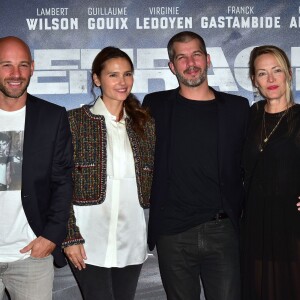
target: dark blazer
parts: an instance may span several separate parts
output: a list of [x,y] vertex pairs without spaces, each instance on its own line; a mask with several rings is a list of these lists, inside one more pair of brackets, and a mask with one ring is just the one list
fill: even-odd
[[[217,103],[218,123],[218,155],[219,177],[221,196],[223,208],[230,218],[237,230],[239,226],[239,221],[243,205],[244,197],[243,178],[241,164],[241,158],[242,150],[246,134],[249,110],[249,104],[246,98],[224,93],[218,92],[212,89],[214,91]],[[162,215],[164,208],[164,204],[168,197],[169,159],[169,153],[171,130],[173,107],[179,92],[179,87],[177,89],[153,93],[146,95],[143,102],[143,106],[150,108],[151,113],[155,120],[156,132],[156,143],[155,152],[154,173],[150,203],[150,212],[148,230],[148,242],[150,251],[155,247],[157,236],[160,232]]]
[[72,197],[72,179],[71,174],[73,165],[72,158],[72,146],[71,135],[67,115],[65,108],[53,104],[32,96],[28,94],[26,102],[26,110],[23,153],[22,176],[22,185],[21,194],[23,207],[29,224],[37,237],[41,236],[55,243],[56,247],[52,254],[53,254],[56,265],[61,266],[66,265],[64,256],[61,250],[61,245],[66,235],[66,230],[69,214],[69,210]]

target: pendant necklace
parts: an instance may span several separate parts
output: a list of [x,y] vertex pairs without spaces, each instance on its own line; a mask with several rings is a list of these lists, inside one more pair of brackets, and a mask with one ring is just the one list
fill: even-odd
[[[288,109],[283,113],[274,127],[269,134],[268,136],[266,132],[265,115],[265,110],[264,108],[262,124],[261,135],[261,142],[259,146],[259,151],[262,152],[263,152],[265,146],[268,141],[279,125],[284,116],[287,114],[288,110]],[[264,130],[264,134],[265,138],[263,138],[263,132]]]

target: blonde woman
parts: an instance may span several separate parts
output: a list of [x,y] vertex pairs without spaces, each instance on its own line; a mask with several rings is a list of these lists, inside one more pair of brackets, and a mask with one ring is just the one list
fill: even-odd
[[252,106],[248,136],[245,146],[244,156],[245,178],[247,197],[244,218],[244,230],[243,234],[244,244],[242,267],[243,265],[243,299],[252,300],[285,300],[300,299],[300,216],[296,206],[300,192],[300,106],[294,103],[291,87],[292,76],[290,63],[284,51],[275,46],[266,45],[254,48],[250,56],[249,66],[252,83],[264,99]]

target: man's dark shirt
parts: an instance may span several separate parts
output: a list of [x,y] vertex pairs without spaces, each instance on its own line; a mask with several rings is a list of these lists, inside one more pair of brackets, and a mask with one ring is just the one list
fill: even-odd
[[168,198],[164,209],[163,228],[162,234],[171,234],[183,232],[193,227],[210,220],[216,212],[221,209],[221,205],[218,170],[218,128],[217,105],[216,100],[204,101],[196,101],[186,99],[178,95],[174,108],[172,120],[171,145],[170,152],[170,169]]

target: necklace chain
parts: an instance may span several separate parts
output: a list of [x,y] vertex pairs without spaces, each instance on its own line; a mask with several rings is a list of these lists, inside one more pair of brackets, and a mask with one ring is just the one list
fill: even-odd
[[[274,127],[269,134],[268,136],[266,132],[265,115],[265,110],[264,108],[262,124],[261,135],[261,143],[259,147],[260,152],[262,152],[264,149],[266,143],[267,143],[271,136],[275,131],[279,125],[284,116],[287,114],[288,110],[288,109],[282,114],[277,123],[276,123]],[[264,132],[265,137],[263,140],[263,130]]]

